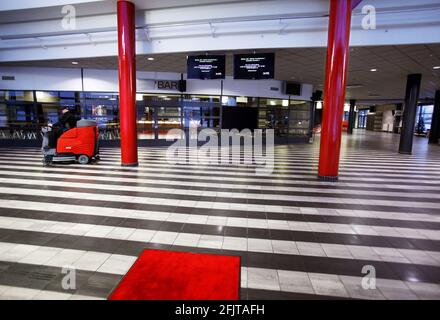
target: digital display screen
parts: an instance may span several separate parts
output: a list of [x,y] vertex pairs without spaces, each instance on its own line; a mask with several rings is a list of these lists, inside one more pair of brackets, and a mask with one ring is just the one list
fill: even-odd
[[234,55],[234,79],[274,79],[274,67],[275,53],[259,53],[257,54],[238,54]]
[[225,79],[225,55],[200,55],[198,56],[188,56],[187,61],[187,79]]
[[294,95],[299,96],[301,95],[302,87],[300,83],[290,82],[286,82],[285,85],[285,94],[288,95]]

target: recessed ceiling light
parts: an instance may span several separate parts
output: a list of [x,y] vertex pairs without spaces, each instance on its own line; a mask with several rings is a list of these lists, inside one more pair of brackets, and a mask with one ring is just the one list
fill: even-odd
[[361,84],[350,84],[345,87],[348,89],[361,88],[364,86]]
[[438,66],[434,66],[433,69],[438,70],[436,69],[440,69],[440,65]]
[[148,57],[147,60],[149,61],[153,61],[154,59],[154,57]]
[[73,61],[71,62],[73,65],[77,65],[79,63],[77,61]]
[[375,68],[370,69],[371,72],[376,72],[378,70]]

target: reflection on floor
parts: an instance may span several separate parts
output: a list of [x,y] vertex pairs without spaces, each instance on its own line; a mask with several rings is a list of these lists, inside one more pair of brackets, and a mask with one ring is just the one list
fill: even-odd
[[[0,155],[0,299],[75,299],[106,298],[127,271],[144,248],[153,248],[237,255],[242,257],[241,299],[349,298],[372,299],[440,299],[440,146],[427,146],[426,139],[415,139],[414,154],[410,156],[397,154],[398,135],[360,132],[349,138],[344,136],[340,181],[336,183],[316,181],[318,143],[307,145],[276,146],[275,172],[270,176],[256,176],[253,167],[226,165],[168,165],[165,160],[166,148],[140,148],[140,168],[120,168],[118,149],[102,149],[102,161],[94,165],[59,165],[49,168],[42,168],[38,149],[2,149]],[[363,289],[363,266],[373,266],[376,274],[376,289]],[[76,289],[64,290],[62,285],[66,265],[76,269]],[[371,278],[365,278],[364,284],[373,285]]]

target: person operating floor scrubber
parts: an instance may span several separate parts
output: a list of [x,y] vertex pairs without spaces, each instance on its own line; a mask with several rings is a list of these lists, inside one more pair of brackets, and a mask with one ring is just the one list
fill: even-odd
[[61,117],[59,121],[52,125],[42,126],[42,132],[43,142],[42,146],[43,162],[43,166],[49,166],[53,163],[60,163],[73,162],[81,164],[85,164],[94,163],[100,159],[99,154],[99,129],[96,121],[89,119],[77,119],[67,108],[63,108]]
[[78,120],[68,107],[61,107],[61,116],[59,119],[59,121],[53,124],[48,123],[47,127],[42,128],[43,137],[42,150],[44,157],[44,163],[47,164],[51,163],[55,150],[57,146],[57,141],[60,136],[66,131],[70,129],[75,128]]
[[75,128],[78,120],[69,109],[68,107],[62,107],[61,110],[62,115],[57,123],[50,125],[52,128],[51,132],[50,130],[48,145],[51,148],[56,148],[56,143],[58,139],[64,131],[74,128]]

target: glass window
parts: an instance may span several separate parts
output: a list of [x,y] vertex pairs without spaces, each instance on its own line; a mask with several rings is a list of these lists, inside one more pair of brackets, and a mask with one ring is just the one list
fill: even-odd
[[11,127],[27,127],[27,126],[31,127],[35,124],[36,116],[34,111],[33,104],[19,103],[21,104],[6,105],[2,105],[2,113],[4,118],[3,122],[6,126]]
[[59,92],[57,91],[36,91],[36,98],[37,102],[39,102],[54,103],[59,102],[60,98],[59,97]]
[[40,125],[44,125],[48,123],[53,123],[51,124],[58,122],[59,118],[59,109],[60,109],[59,105],[55,104],[38,104],[37,107],[38,122]]
[[119,139],[119,114],[118,95],[114,93],[102,92],[86,92],[79,95],[82,99],[82,108],[81,112],[83,118],[95,120],[100,128],[100,135],[101,139],[108,140]]
[[[157,106],[161,107],[168,106],[180,106],[180,96],[178,95],[157,95],[145,94],[141,94],[143,99],[145,102],[147,106]],[[141,99],[139,93],[137,99]]]
[[368,109],[360,109],[358,113],[358,128],[366,128],[367,120],[367,115],[369,111]]
[[81,96],[88,100],[93,99],[116,100],[118,98],[118,94],[114,93],[102,92],[83,92]]
[[76,93],[71,91],[60,91],[59,94],[59,99],[60,105],[72,107],[75,107],[76,105],[80,105],[80,98],[79,94]]
[[33,95],[33,91],[4,91],[4,100],[11,101],[20,101],[33,102],[34,100]]
[[137,122],[138,136],[139,139],[166,139],[168,131],[172,129],[181,128],[182,119],[181,104],[181,100],[180,95],[166,95],[162,94],[158,95],[138,93],[136,96],[137,104],[137,114],[138,118]]
[[156,113],[156,107],[146,106],[143,101],[137,101],[137,123],[138,139],[155,139],[156,136],[155,133],[157,127],[156,120],[157,120]]
[[[185,128],[189,128],[191,126],[195,126],[199,128],[210,128],[219,129],[220,125],[220,97],[218,96],[189,95],[184,95],[182,102],[183,112],[183,117],[182,121]],[[235,104],[235,98],[234,101]]]
[[259,127],[262,128],[273,129],[276,136],[286,136],[288,133],[288,115],[289,111],[288,106],[283,107],[283,100],[279,99],[260,98],[259,123]]
[[8,127],[8,114],[7,105],[3,103],[0,103],[0,128],[4,128]]
[[423,134],[427,133],[427,131],[431,129],[432,117],[432,115],[434,107],[433,105],[421,105],[417,107],[416,125],[415,132],[419,134]]
[[312,105],[311,102],[299,101],[291,101],[289,109],[289,121],[288,125],[289,135],[300,136],[308,136],[310,132],[310,114]]

